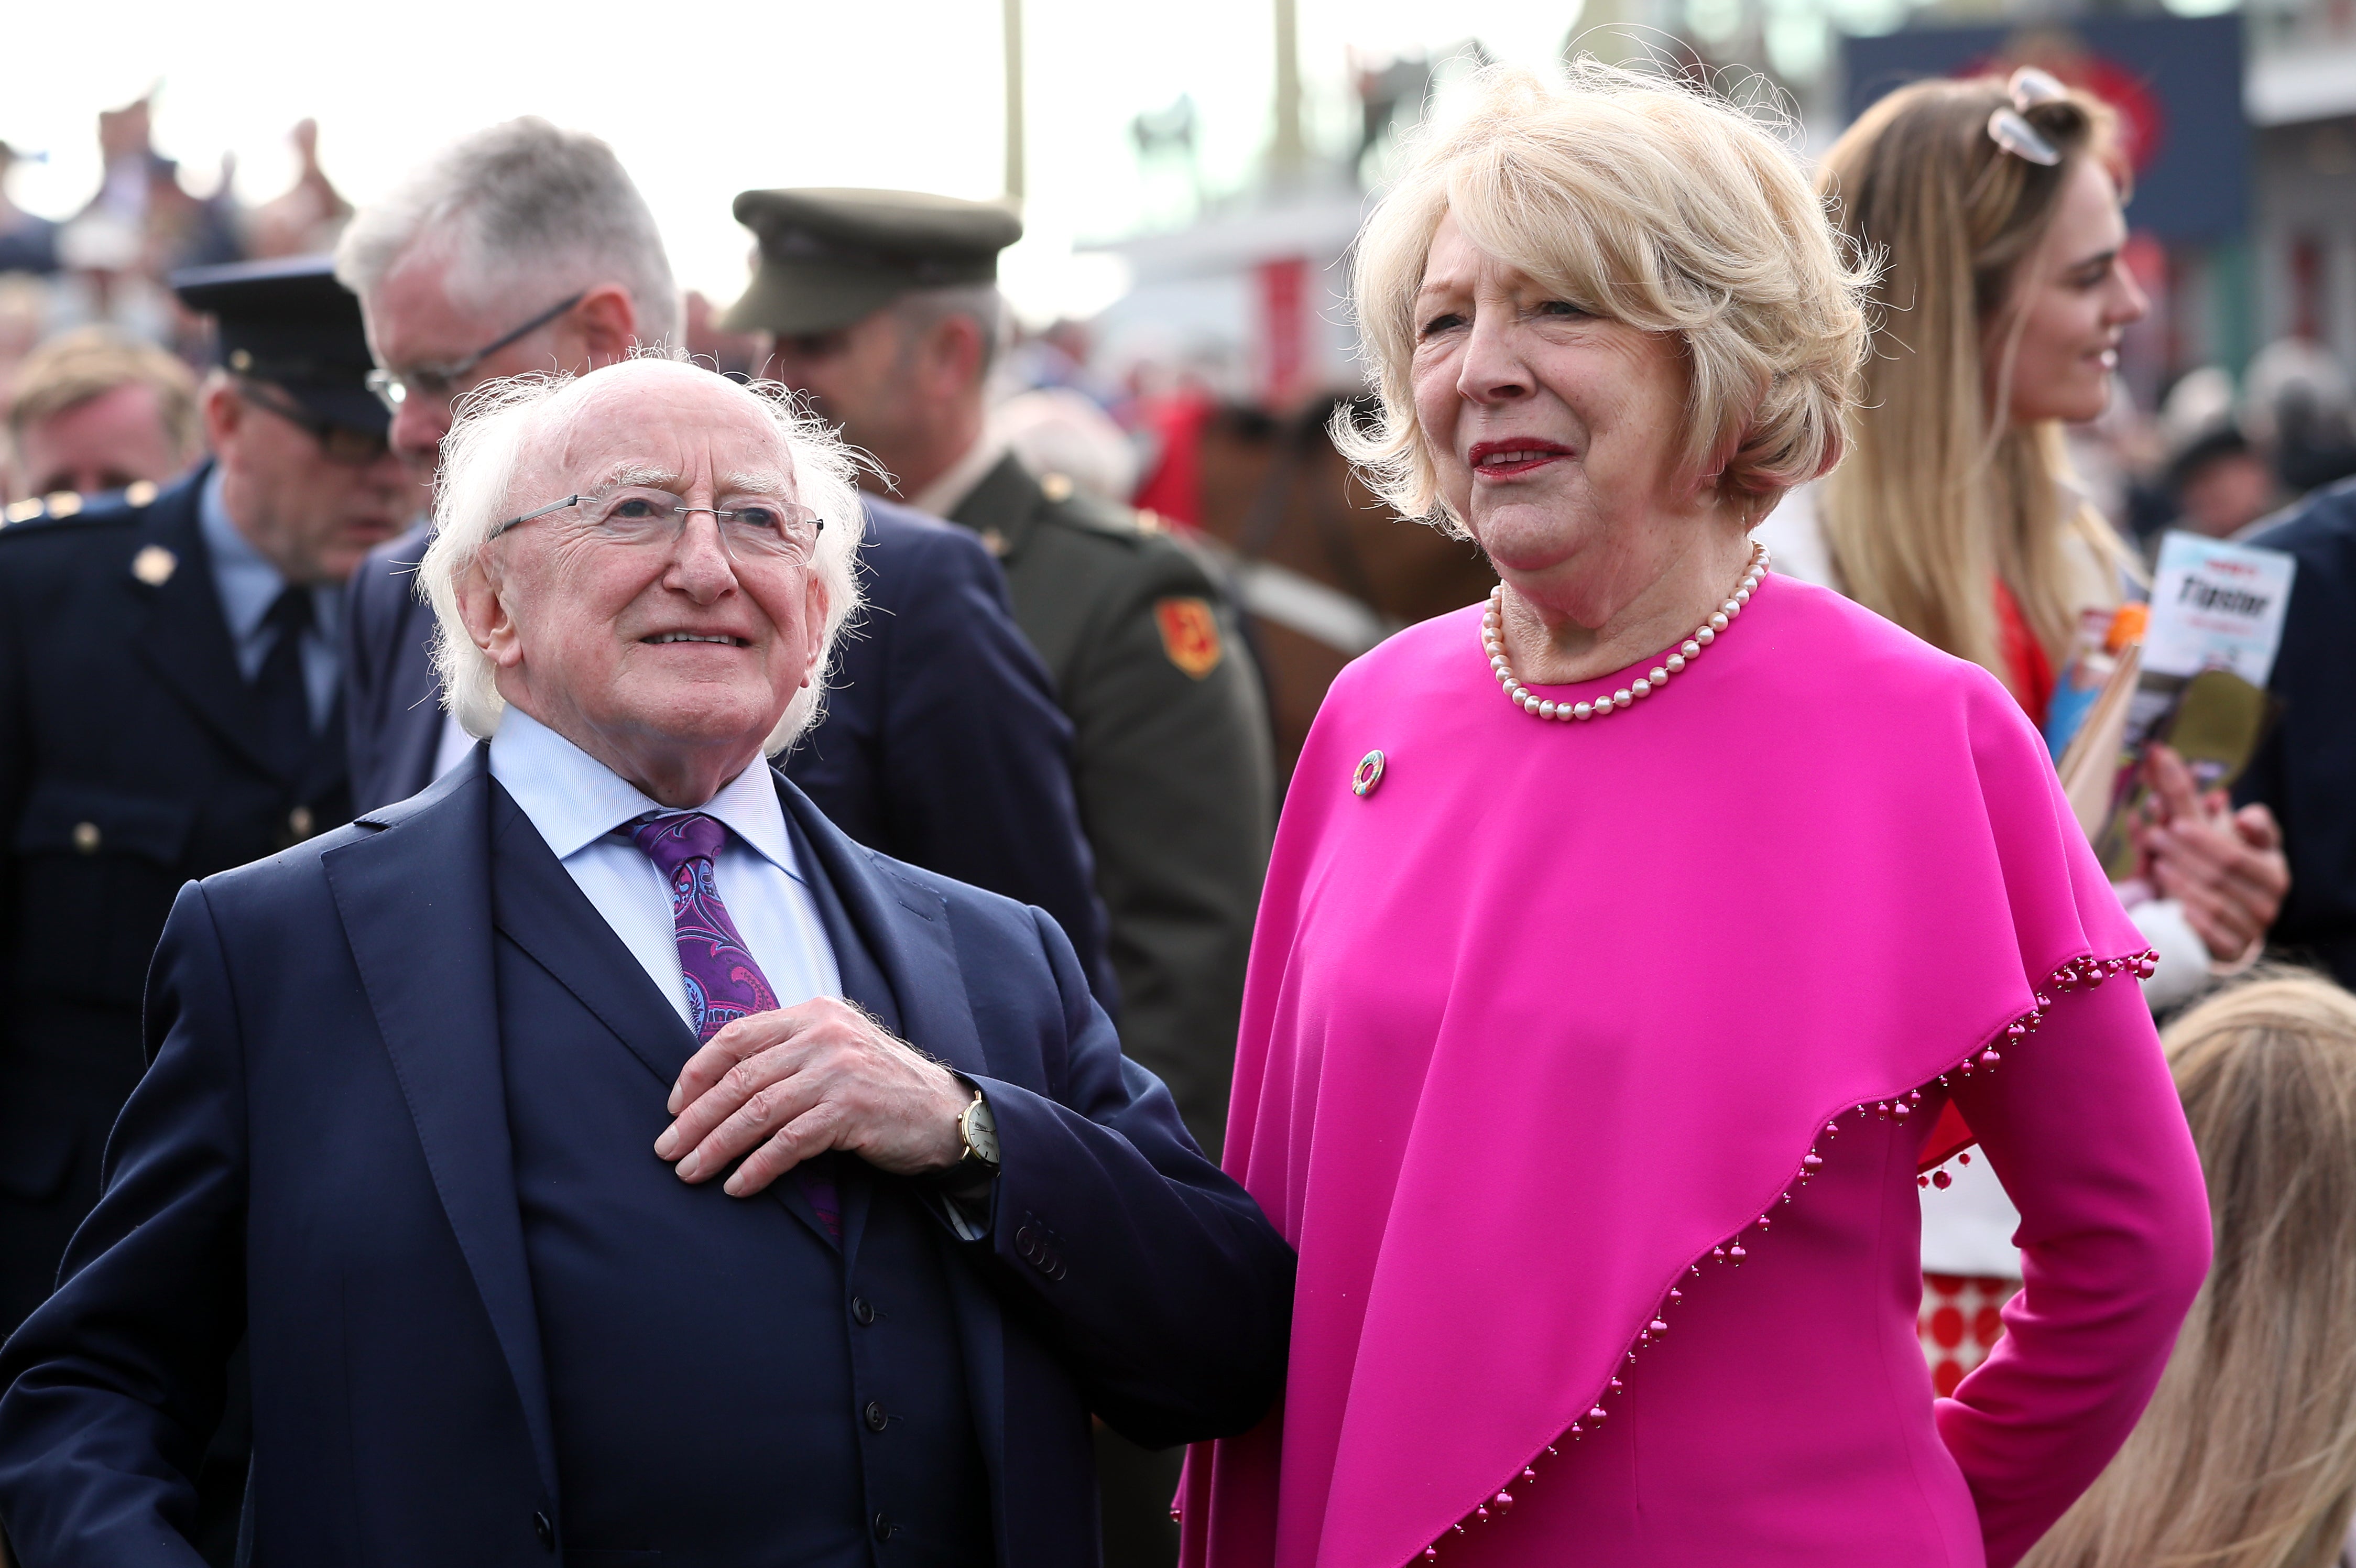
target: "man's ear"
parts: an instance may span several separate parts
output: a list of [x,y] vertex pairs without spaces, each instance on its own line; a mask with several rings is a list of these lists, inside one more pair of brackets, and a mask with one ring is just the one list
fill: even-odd
[[822,663],[826,656],[825,628],[830,601],[827,585],[815,570],[807,571],[805,594],[806,663],[799,685],[805,687],[814,684],[823,675]]
[[217,456],[227,459],[235,444],[239,431],[249,413],[242,400],[227,378],[216,375],[201,389],[200,410],[203,436],[207,446]]
[[502,591],[504,574],[480,552],[455,584],[460,618],[471,640],[500,669],[512,668],[520,661],[521,652],[517,625]]
[[959,397],[969,392],[981,380],[983,359],[982,328],[973,317],[960,313],[949,313],[932,327],[923,360],[935,384],[930,390],[944,396]]
[[595,369],[624,360],[637,340],[638,323],[633,300],[627,290],[615,283],[592,288],[569,315],[581,338],[583,352]]

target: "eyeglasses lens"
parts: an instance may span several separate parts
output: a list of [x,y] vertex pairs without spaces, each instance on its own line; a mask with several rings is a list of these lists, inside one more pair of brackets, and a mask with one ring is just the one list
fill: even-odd
[[388,449],[388,441],[381,435],[347,426],[329,424],[318,434],[323,453],[333,462],[363,467],[383,456]]
[[611,542],[626,546],[667,545],[680,534],[691,515],[715,515],[724,547],[733,557],[807,555],[814,546],[819,528],[815,514],[796,503],[779,499],[750,499],[731,509],[689,508],[681,497],[656,490],[626,489],[608,497],[596,510],[596,526]]

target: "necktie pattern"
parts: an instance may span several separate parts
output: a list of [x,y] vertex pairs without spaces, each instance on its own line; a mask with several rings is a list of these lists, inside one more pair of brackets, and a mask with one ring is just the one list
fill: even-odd
[[[700,1042],[707,1041],[737,1018],[778,1009],[776,995],[746,946],[717,888],[714,866],[728,831],[718,820],[700,812],[643,816],[626,830],[664,878],[668,888],[691,1023]],[[831,1235],[840,1238],[839,1203],[831,1178],[805,1161],[795,1172],[820,1220]]]
[[774,992],[747,950],[717,889],[713,865],[728,830],[715,819],[698,812],[642,819],[630,827],[631,837],[654,863],[668,887],[692,1027],[700,1041],[707,1041],[735,1018],[778,1008]]

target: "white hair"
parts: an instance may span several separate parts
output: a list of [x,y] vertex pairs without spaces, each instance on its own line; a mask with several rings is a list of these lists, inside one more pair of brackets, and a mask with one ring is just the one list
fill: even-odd
[[447,709],[469,735],[487,739],[496,731],[505,709],[493,662],[471,638],[459,611],[458,588],[500,522],[553,497],[518,498],[515,481],[547,442],[562,443],[565,424],[587,388],[614,392],[612,378],[644,372],[695,378],[758,410],[775,427],[784,468],[799,501],[824,520],[809,568],[824,587],[827,603],[822,642],[810,683],[798,691],[764,745],[768,755],[779,754],[820,717],[826,683],[839,636],[862,604],[854,563],[865,520],[854,480],[857,460],[826,424],[798,408],[789,389],[773,381],[745,384],[683,361],[648,356],[584,377],[533,375],[492,381],[463,400],[456,423],[444,441],[434,503],[434,535],[417,573],[418,591],[437,617],[432,656]]
[[570,291],[618,282],[632,297],[641,343],[677,344],[681,328],[681,299],[656,222],[642,196],[610,147],[597,137],[527,116],[486,128],[449,145],[412,173],[390,195],[359,209],[344,231],[335,255],[337,280],[366,300],[407,253],[424,241],[448,244],[454,258],[450,287],[474,307],[505,306],[525,312],[546,307]]

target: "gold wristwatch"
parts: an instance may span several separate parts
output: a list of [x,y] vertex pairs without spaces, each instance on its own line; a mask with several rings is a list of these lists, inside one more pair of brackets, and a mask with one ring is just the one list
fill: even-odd
[[957,1123],[964,1149],[957,1170],[970,1170],[976,1167],[994,1177],[1001,1168],[1001,1154],[994,1118],[981,1091],[976,1088],[972,1100],[960,1113]]

